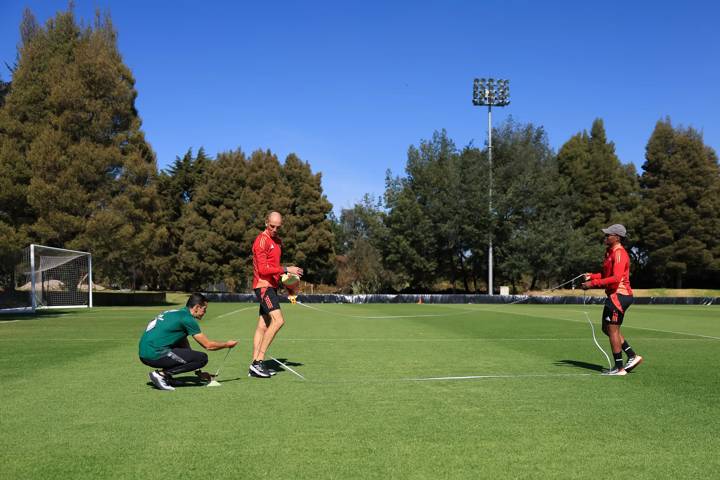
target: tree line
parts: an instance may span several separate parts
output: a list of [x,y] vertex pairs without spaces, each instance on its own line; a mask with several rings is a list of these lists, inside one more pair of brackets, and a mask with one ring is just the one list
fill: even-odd
[[602,228],[614,223],[623,223],[629,231],[626,246],[633,258],[633,284],[642,287],[660,286],[717,288],[720,284],[720,175],[716,152],[704,144],[700,133],[693,129],[673,126],[669,118],[658,121],[646,146],[646,160],[639,175],[633,165],[624,165],[615,154],[614,144],[607,139],[602,119],[596,119],[589,130],[574,135],[555,154],[542,127],[518,123],[510,119],[493,131],[493,162],[492,207],[490,211],[490,170],[488,150],[469,146],[459,149],[444,131],[435,132],[432,138],[410,147],[404,175],[394,176],[388,171],[384,196],[380,198],[367,197],[352,208],[343,210],[336,226],[339,286],[352,291],[444,290],[471,292],[487,290],[488,246],[492,234],[496,285],[508,284],[516,291],[546,287],[590,269],[598,269],[604,251]]
[[79,25],[71,8],[40,26],[28,9],[22,18],[18,57],[9,82],[0,80],[0,279],[9,284],[19,252],[31,242],[93,252],[96,280],[109,286],[188,290],[215,289],[238,291],[249,289],[252,275],[251,245],[270,209],[284,213],[284,260],[304,266],[309,282],[332,284],[350,293],[447,290],[473,292],[487,290],[487,247],[491,235],[495,246],[495,284],[510,284],[517,290],[541,287],[597,265],[602,253],[600,227],[623,222],[629,229],[628,246],[634,258],[636,285],[720,286],[720,178],[717,155],[694,129],[673,126],[668,118],[658,122],[648,142],[641,175],[618,159],[600,118],[554,152],[542,127],[508,121],[493,130],[493,210],[489,210],[489,162],[487,148],[457,147],[444,130],[409,148],[404,175],[387,172],[385,193],[377,198],[369,195],[336,217],[322,189],[322,174],[313,172],[309,164],[293,153],[281,161],[270,149],[246,153],[238,148],[209,157],[202,148],[179,155],[167,169],[159,171],[154,152],[142,133],[133,75],[122,60],[110,16],[97,15],[92,25]]

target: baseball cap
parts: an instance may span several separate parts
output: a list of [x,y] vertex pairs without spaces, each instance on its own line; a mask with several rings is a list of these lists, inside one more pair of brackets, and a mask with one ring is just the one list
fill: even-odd
[[603,233],[607,234],[608,235],[617,235],[621,237],[626,237],[627,231],[626,233],[626,229],[623,225],[619,224],[614,224],[608,227],[609,228],[602,229]]

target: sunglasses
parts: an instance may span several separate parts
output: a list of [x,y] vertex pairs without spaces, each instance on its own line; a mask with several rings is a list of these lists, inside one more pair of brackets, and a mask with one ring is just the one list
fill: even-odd
[[267,228],[274,230],[280,229],[282,225],[277,225],[267,224]]

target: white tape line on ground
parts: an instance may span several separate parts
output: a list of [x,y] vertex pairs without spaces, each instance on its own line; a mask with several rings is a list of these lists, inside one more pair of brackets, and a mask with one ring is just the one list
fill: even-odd
[[341,316],[346,318],[367,319],[384,319],[407,318],[441,317],[464,315],[471,313],[475,313],[475,310],[464,310],[459,313],[437,314],[402,315],[367,316],[359,315],[351,315],[338,312],[333,312],[320,309],[301,302],[297,302],[298,305],[329,315]]
[[258,308],[257,304],[252,306],[243,308],[228,312],[217,317],[216,316],[217,319],[232,315],[240,312],[255,308]]
[[590,373],[578,373],[576,374],[509,374],[487,375],[459,376],[437,377],[415,378],[406,378],[400,380],[407,381],[444,381],[461,380],[484,379],[507,378],[511,379],[518,378],[539,378],[562,377],[567,377],[590,376],[595,375]]
[[284,368],[295,374],[297,376],[303,380],[307,379],[302,375],[284,363],[275,358],[271,356],[269,357]]
[[[636,329],[696,337],[716,340],[720,340],[720,337],[698,334],[657,329],[627,325],[623,325],[623,329]],[[504,312],[495,305],[490,306],[478,305],[479,308],[463,310],[459,313],[449,314],[437,314],[436,317],[463,315],[478,312],[485,312],[508,313]],[[579,323],[585,323],[584,321],[558,317],[554,316],[536,315],[525,312],[513,312],[517,315],[539,318],[544,318],[570,322]],[[382,318],[376,317],[356,316],[344,314],[337,312],[330,312],[319,309],[300,302],[298,304],[325,314],[332,315],[342,316],[350,318]],[[398,316],[396,317],[384,317],[387,318],[409,318],[409,316]],[[581,310],[572,310],[573,312],[582,313],[586,313]]]
[[[375,342],[402,343],[406,342],[425,343],[458,342],[541,342],[545,341],[552,342],[587,342],[587,337],[547,338],[458,338],[453,339],[443,338],[412,339],[408,338],[336,338],[329,337],[325,338],[279,338],[275,341],[280,343],[287,342]],[[0,338],[0,342],[36,342],[41,341],[64,342],[135,342],[138,338],[51,338],[29,337],[27,338]],[[644,337],[642,341],[679,342],[692,342],[715,341],[715,338],[685,338],[663,337]],[[235,337],[240,341],[249,341],[253,338]]]
[[[406,342],[425,343],[456,342],[545,342],[587,342],[587,337],[545,338],[339,338],[327,337],[325,338],[280,338],[275,341],[280,342],[375,342],[402,343]],[[644,337],[642,341],[653,341],[670,342],[674,341],[687,342],[696,342],[711,341],[714,339],[696,338],[654,337]]]
[[[633,329],[665,333],[688,336],[696,337],[715,340],[720,340],[720,337],[711,336],[699,334],[666,330],[635,326],[626,324],[622,324],[622,328],[626,330],[629,329]],[[563,318],[543,316],[524,314],[529,316],[541,318],[551,318],[559,320],[564,321],[579,323],[584,323],[582,321]]]
[[[626,324],[623,324],[622,329],[634,329],[681,335],[703,338],[715,340],[720,340],[720,337],[699,334],[666,330],[635,326]],[[577,323],[586,323],[583,321],[566,318],[562,318],[558,316],[552,316],[531,314],[526,312],[516,312],[513,314],[524,316],[539,318],[543,318],[563,321]],[[496,308],[494,309],[478,309],[478,311],[486,312],[489,311],[500,313],[508,313]],[[572,312],[583,313],[587,312],[580,310],[572,310]]]

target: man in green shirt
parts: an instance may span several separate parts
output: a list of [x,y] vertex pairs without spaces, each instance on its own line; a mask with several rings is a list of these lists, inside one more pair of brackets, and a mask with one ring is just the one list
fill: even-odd
[[218,342],[211,340],[202,333],[197,321],[202,319],[206,312],[208,301],[206,297],[199,293],[193,293],[188,299],[185,308],[166,311],[154,318],[147,326],[139,344],[139,356],[142,363],[157,369],[149,373],[150,380],[160,390],[176,390],[170,384],[173,375],[200,369],[208,363],[207,353],[191,350],[187,337],[190,334],[202,347],[208,350],[217,350],[225,348],[233,348],[238,342],[231,340],[224,342]]

